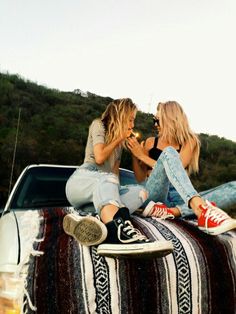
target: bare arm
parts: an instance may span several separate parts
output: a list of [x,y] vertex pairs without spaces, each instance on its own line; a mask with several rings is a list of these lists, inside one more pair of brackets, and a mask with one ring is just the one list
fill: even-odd
[[121,161],[117,160],[113,168],[113,173],[115,173],[119,178],[119,170],[120,162]]
[[[142,148],[140,144],[138,143],[136,139],[130,139],[128,140],[129,142],[128,146],[132,154],[133,158],[133,164],[135,175],[137,179],[139,182],[145,179],[148,173],[148,169],[143,166],[147,165],[153,168],[156,162],[157,161],[153,159],[148,156],[148,152],[153,146],[153,138],[148,138],[145,143],[145,146]],[[180,154],[180,158],[182,162],[184,168],[185,168],[190,164],[192,157],[196,144],[194,141],[189,142],[184,145],[181,149]],[[169,145],[165,144],[167,145],[164,145],[163,149]]]
[[122,137],[115,140],[109,144],[108,145],[103,143],[101,143],[94,145],[94,154],[96,163],[99,165],[103,164],[110,156],[115,148],[125,139],[123,138]]
[[138,182],[142,182],[146,179],[147,173],[147,169],[146,165],[141,162],[140,161],[139,159],[132,154],[132,164],[134,173],[136,178]]
[[189,163],[190,164],[193,154],[194,148],[195,150],[196,143],[192,141],[190,143],[190,141],[184,145],[181,149],[180,154],[180,158],[182,162],[184,168],[188,167]]
[[104,163],[110,156],[115,148],[129,136],[130,136],[131,129],[126,129],[128,130],[124,130],[122,135],[118,138],[114,140],[110,143],[109,144],[101,143],[95,144],[93,148],[94,152],[95,160],[98,165],[100,165]]
[[153,142],[150,137],[145,143],[139,144],[138,141],[134,138],[131,138],[127,139],[127,145],[130,150],[132,154],[133,162],[133,168],[135,175],[136,179],[140,182],[145,180],[147,176],[148,172],[147,166],[150,166],[151,168],[155,165],[156,161],[148,156],[148,152],[150,148],[150,140]]

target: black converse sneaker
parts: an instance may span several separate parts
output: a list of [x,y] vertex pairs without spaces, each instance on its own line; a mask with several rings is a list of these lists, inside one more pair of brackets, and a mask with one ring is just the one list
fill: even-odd
[[65,232],[73,237],[81,244],[87,246],[97,245],[101,243],[106,239],[107,233],[107,229],[105,225],[99,219],[99,218],[91,216],[80,216],[76,214],[68,214],[64,217],[63,222],[63,228]]
[[112,221],[106,224],[108,234],[105,242],[99,245],[97,251],[98,254],[110,257],[142,258],[149,258],[162,257],[172,252],[173,250],[173,245],[171,241],[156,241],[152,242],[137,229],[135,229],[130,220],[129,214],[127,208],[120,208],[114,217]]

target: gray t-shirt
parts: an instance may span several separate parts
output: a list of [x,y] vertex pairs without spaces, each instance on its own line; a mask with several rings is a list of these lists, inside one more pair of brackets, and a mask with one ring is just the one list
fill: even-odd
[[[94,153],[94,146],[97,144],[104,144],[105,142],[105,129],[101,119],[95,119],[91,124],[89,128],[89,132],[85,151],[85,157],[84,162],[86,162],[96,164]],[[112,172],[114,166],[116,162],[116,161],[121,159],[122,150],[122,146],[117,146],[114,150],[109,159],[108,159],[101,165],[97,165],[100,170],[107,172]]]

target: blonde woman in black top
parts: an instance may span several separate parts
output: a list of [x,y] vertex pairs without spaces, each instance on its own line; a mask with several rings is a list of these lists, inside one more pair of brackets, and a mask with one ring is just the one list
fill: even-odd
[[158,138],[149,137],[141,146],[135,138],[128,138],[127,144],[133,156],[133,167],[137,180],[143,184],[149,193],[149,199],[145,201],[143,215],[163,218],[170,217],[186,216],[194,213],[198,218],[198,227],[203,231],[213,235],[219,234],[227,231],[236,228],[236,220],[232,219],[223,211],[214,205],[213,200],[219,206],[236,204],[236,181],[231,183],[209,191],[198,193],[194,188],[189,178],[189,174],[198,172],[198,167],[200,144],[198,137],[190,128],[187,117],[180,104],[175,101],[170,101],[158,104],[155,118],[155,122],[158,132]]

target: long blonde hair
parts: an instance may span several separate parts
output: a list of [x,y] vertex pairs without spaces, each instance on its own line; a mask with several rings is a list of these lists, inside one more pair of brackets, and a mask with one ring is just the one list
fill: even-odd
[[103,113],[101,117],[101,119],[105,128],[106,134],[106,143],[108,144],[122,135],[124,131],[129,124],[129,120],[130,116],[133,112],[135,113],[137,112],[137,108],[136,106],[130,98],[125,98],[121,99],[114,100],[110,103],[109,103],[106,109]]
[[177,144],[181,147],[185,145],[188,141],[193,148],[193,155],[190,163],[187,168],[187,172],[190,174],[194,172],[197,173],[199,170],[199,162],[200,146],[200,142],[198,137],[191,129],[189,125],[188,119],[181,106],[178,102],[174,101],[169,101],[158,104],[157,109],[159,113],[160,128],[159,132],[159,136],[165,141],[171,144]]

